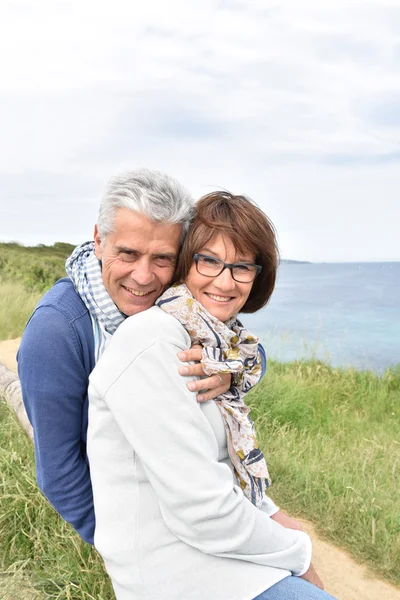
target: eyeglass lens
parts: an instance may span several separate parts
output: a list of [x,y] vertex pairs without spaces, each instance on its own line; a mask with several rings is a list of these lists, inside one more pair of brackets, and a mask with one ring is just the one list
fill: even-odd
[[[197,259],[197,269],[199,273],[208,276],[217,276],[224,270],[225,264],[223,261],[212,257],[198,256]],[[234,280],[238,282],[247,283],[253,281],[257,274],[257,266],[242,264],[237,264],[230,269]]]

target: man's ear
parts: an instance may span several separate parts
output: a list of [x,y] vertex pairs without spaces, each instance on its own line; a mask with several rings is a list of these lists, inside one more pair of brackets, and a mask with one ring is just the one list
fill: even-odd
[[94,228],[94,248],[96,257],[100,260],[102,259],[101,239],[98,230],[98,228],[97,223]]

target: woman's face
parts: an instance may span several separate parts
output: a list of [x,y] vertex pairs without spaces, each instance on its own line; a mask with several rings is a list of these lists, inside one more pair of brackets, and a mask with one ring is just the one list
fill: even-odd
[[[196,266],[193,262],[185,283],[196,300],[212,315],[221,321],[225,321],[239,312],[246,302],[251,291],[253,283],[240,283],[234,280],[229,269],[224,269],[220,275],[216,277],[204,276],[197,272]],[[200,249],[199,253],[223,260],[228,263],[246,262],[255,263],[255,257],[254,253],[238,254],[230,238],[222,234],[217,234],[211,238],[204,248]]]

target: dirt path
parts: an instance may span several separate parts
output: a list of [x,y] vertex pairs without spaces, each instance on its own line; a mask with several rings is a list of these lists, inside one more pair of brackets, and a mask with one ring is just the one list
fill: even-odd
[[[386,583],[375,578],[370,578],[366,568],[356,563],[347,553],[328,543],[317,536],[311,524],[303,521],[304,528],[311,536],[313,543],[313,563],[325,585],[325,590],[340,600],[400,600],[400,590]],[[10,369],[16,371],[16,364],[15,355],[21,339],[0,342],[0,361]]]
[[368,569],[355,562],[348,553],[334,546],[318,537],[311,523],[302,521],[305,530],[311,536],[313,544],[313,563],[325,586],[325,590],[331,594],[339,600],[400,600],[400,590],[380,580],[368,577]]
[[21,337],[13,340],[0,341],[0,362],[12,371],[16,372],[17,370],[16,353],[18,349],[20,343]]

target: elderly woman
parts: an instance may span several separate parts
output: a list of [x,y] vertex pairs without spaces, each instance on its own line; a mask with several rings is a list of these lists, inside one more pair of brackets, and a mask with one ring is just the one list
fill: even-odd
[[[267,303],[274,288],[278,257],[273,227],[265,214],[246,198],[217,191],[201,199],[197,205],[196,216],[183,245],[176,274],[177,283],[161,296],[154,307],[126,320],[115,333],[90,378],[88,448],[96,517],[95,545],[103,558],[118,600],[234,600],[321,599],[330,597],[308,581],[319,582],[310,565],[311,541],[303,531],[282,526],[286,520],[265,493],[269,478],[266,462],[258,446],[253,425],[244,402],[245,393],[259,380],[261,371],[257,339],[244,329],[237,317],[239,312],[255,312]],[[232,373],[232,388],[214,401],[199,404],[179,374],[177,352],[190,348],[193,342],[203,345],[201,365],[207,374]]]

